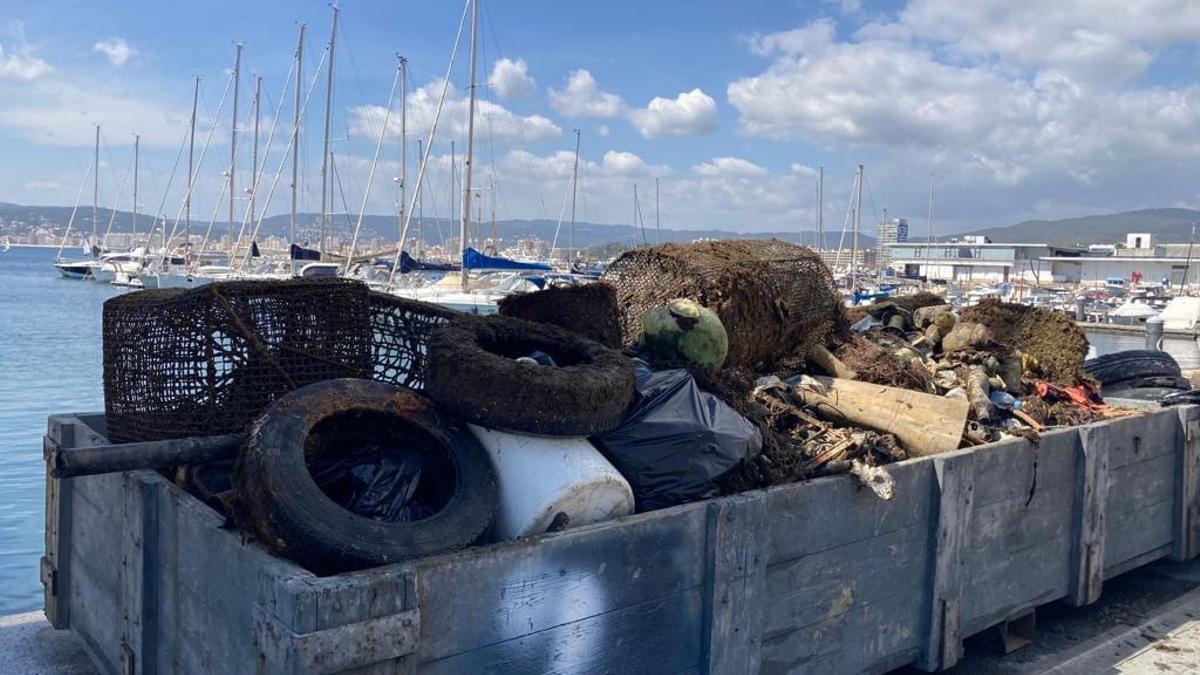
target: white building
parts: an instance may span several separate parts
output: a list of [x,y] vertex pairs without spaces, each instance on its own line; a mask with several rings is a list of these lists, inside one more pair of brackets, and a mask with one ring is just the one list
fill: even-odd
[[879,223],[876,230],[876,239],[880,262],[886,265],[890,263],[890,245],[908,242],[908,221],[903,218],[893,218]]
[[1048,283],[1050,279],[1050,264],[1043,260],[1059,251],[1047,244],[1025,243],[993,243],[982,237],[967,237],[960,241],[925,243],[898,243],[890,246],[891,267],[904,276],[959,282],[1002,283],[1022,280],[1034,283]]

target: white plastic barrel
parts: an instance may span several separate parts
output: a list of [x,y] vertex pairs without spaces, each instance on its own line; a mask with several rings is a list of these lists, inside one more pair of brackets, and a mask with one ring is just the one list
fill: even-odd
[[515,434],[468,425],[490,456],[497,471],[499,492],[499,509],[494,528],[496,539],[503,540],[544,533],[557,521],[568,528],[600,522],[630,514],[634,511],[634,497],[628,482],[585,437],[538,437]]

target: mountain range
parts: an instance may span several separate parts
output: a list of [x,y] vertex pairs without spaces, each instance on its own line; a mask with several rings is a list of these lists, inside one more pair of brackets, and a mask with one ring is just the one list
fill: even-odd
[[[998,242],[1044,243],[1065,246],[1123,242],[1127,232],[1150,232],[1161,243],[1187,243],[1192,236],[1193,225],[1200,222],[1200,211],[1181,208],[1154,208],[1055,220],[1031,220],[1008,226],[972,230],[961,234],[985,235]],[[688,242],[703,238],[776,238],[810,245],[817,239],[811,230],[742,232],[730,230],[668,229],[655,232],[652,227],[643,231],[630,225],[578,222],[575,226],[575,247],[584,248],[615,244],[635,245],[644,242]],[[60,227],[70,219],[71,207],[20,205],[0,202],[0,224],[7,223],[18,232],[37,225]],[[567,246],[570,224],[546,220],[508,220],[496,222],[496,234],[507,242],[527,236],[553,242],[557,231],[559,246]],[[413,236],[422,231],[428,245],[456,236],[458,223],[427,218],[410,224]],[[364,217],[362,238],[394,239],[398,235],[399,223],[395,216],[368,215]],[[132,213],[118,210],[114,216],[110,210],[102,208],[98,212],[99,229],[104,230],[112,217],[114,232],[129,232],[133,223]],[[276,215],[264,219],[261,236],[286,234],[290,221],[289,215]],[[299,239],[315,240],[317,215],[307,213],[298,215]],[[348,239],[357,217],[336,213],[332,216],[334,233]],[[78,210],[73,227],[78,231],[91,229],[91,208],[83,207]],[[827,248],[837,246],[842,235],[840,230],[825,232],[824,244]],[[875,240],[869,234],[860,234],[860,246],[872,246]],[[214,230],[218,235],[230,230],[227,222],[214,224]],[[202,231],[208,225],[197,218],[193,220],[193,232]],[[143,214],[139,218],[139,229],[145,230],[151,219]],[[490,224],[484,224],[485,235],[490,237]],[[914,230],[912,240],[923,240]],[[851,244],[848,234],[844,245]]]
[[[729,230],[663,229],[657,233],[652,227],[643,231],[630,225],[577,222],[574,228],[575,247],[583,248],[617,244],[635,245],[644,242],[689,242],[703,238],[774,238],[811,245],[816,235],[810,230],[783,231],[739,232]],[[571,224],[539,219],[496,221],[496,235],[509,243],[523,237],[533,237],[552,243],[557,232],[559,246],[567,246]],[[23,223],[18,232],[37,225],[61,227],[71,219],[71,207],[29,206],[0,202],[0,223]],[[422,233],[427,244],[438,244],[442,238],[457,237],[458,223],[427,218],[422,221],[414,218],[410,226],[410,237]],[[396,216],[366,215],[363,220],[361,239],[376,237],[393,240],[398,237],[400,225]],[[112,232],[130,232],[133,224],[132,212],[117,210],[115,216],[110,209],[100,208],[97,212],[98,230],[103,232],[112,218]],[[286,235],[290,225],[290,215],[275,215],[263,219],[260,237]],[[298,240],[316,240],[318,215],[310,213],[297,214]],[[358,216],[332,214],[333,233],[346,240],[352,232]],[[80,207],[72,226],[74,232],[91,231],[92,212],[90,207]],[[841,233],[825,232],[825,247],[837,246]],[[203,232],[209,224],[193,217],[192,232]],[[138,229],[144,232],[150,223],[150,218],[142,213],[138,218]],[[213,227],[217,236],[229,230],[229,222],[217,222]],[[860,245],[866,247],[874,243],[873,237],[860,233]],[[485,236],[490,237],[491,223],[484,223]],[[850,238],[847,234],[845,245],[850,246]]]
[[1126,233],[1151,233],[1159,243],[1188,243],[1193,234],[1193,227],[1200,222],[1200,211],[1181,208],[1152,208],[1116,213],[1055,220],[1029,220],[1010,226],[981,229],[963,233],[985,235],[998,242],[1023,243],[1045,243],[1064,246],[1082,246],[1124,242]]

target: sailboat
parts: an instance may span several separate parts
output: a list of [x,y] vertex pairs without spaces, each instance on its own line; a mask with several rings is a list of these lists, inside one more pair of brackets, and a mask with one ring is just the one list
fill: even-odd
[[101,251],[95,244],[98,232],[99,169],[100,125],[95,126],[95,144],[93,161],[90,168],[94,179],[92,225],[92,235],[85,247],[84,253],[93,257],[89,260],[68,260],[61,257],[62,248],[68,240],[70,232],[78,206],[79,198],[82,194],[82,185],[70,218],[54,265],[64,279],[85,280],[92,278],[94,271],[100,264],[97,258]]
[[[395,269],[404,256],[404,227],[391,277],[385,287],[391,293],[412,299],[435,303],[455,310],[477,314],[491,314],[496,312],[498,299],[514,293],[534,291],[544,287],[554,278],[561,283],[578,283],[571,274],[554,274],[549,263],[518,261],[496,255],[488,255],[472,246],[469,237],[471,203],[476,190],[472,185],[473,173],[480,0],[469,0],[471,12],[470,78],[467,117],[467,149],[463,173],[462,205],[459,232],[460,268],[458,274],[446,272],[436,284],[419,286],[407,285],[394,287],[396,272],[403,272],[403,268]],[[428,146],[418,177],[417,191],[419,194],[429,150]],[[411,218],[411,204],[407,215]]]

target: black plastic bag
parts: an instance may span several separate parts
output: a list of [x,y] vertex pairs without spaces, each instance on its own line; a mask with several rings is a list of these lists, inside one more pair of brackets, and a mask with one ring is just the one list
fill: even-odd
[[390,522],[413,522],[433,515],[435,509],[419,500],[416,495],[425,461],[417,450],[369,446],[351,453],[319,459],[309,464],[309,472],[322,491],[334,501],[348,510],[360,516]]
[[714,395],[701,390],[687,370],[678,369],[653,372],[640,363],[636,368],[637,394],[621,426],[615,430],[591,439],[596,446],[631,484],[639,513],[717,496],[717,479],[743,460],[755,456],[761,449],[762,441],[759,429]]

